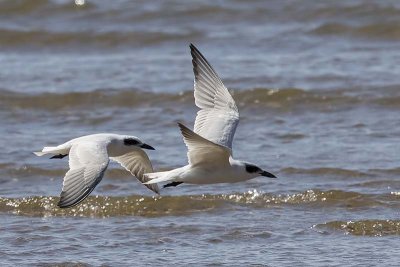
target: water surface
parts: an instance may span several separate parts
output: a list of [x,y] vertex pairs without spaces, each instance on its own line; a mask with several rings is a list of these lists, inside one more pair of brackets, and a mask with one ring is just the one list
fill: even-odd
[[[87,1],[81,7],[68,0],[0,1],[0,161],[0,261],[2,266],[166,266],[175,264],[205,266],[397,266],[399,261],[400,209],[399,125],[400,97],[400,3],[396,1],[351,0],[347,1],[199,1],[184,5],[179,1]],[[166,170],[186,164],[186,151],[176,121],[192,126],[197,111],[193,97],[193,75],[188,45],[191,41],[198,46],[217,71],[237,102],[241,116],[234,143],[235,157],[257,163],[280,178],[276,179],[257,178],[244,183],[202,186],[184,185],[163,190],[161,196],[155,196],[116,164],[111,164],[103,180],[87,200],[72,209],[62,210],[56,207],[68,159],[56,160],[35,157],[31,152],[45,145],[55,145],[81,135],[102,132],[126,133],[138,136],[158,150],[148,152],[157,170]]]

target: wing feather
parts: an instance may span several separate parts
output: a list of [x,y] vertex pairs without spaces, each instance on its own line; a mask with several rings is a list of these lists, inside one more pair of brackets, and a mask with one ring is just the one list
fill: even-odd
[[[113,157],[111,158],[119,163],[128,171],[137,178],[140,182],[144,183],[150,180],[143,174],[153,172],[152,164],[146,153],[141,149],[137,149],[136,151],[130,152],[118,157]],[[159,189],[157,184],[145,184],[145,186],[154,192],[159,194]]]
[[216,72],[196,47],[192,43],[190,46],[192,58],[193,69],[195,77],[194,84],[194,90],[195,104],[201,109],[197,114],[195,123],[194,132],[207,139],[213,142],[227,147],[231,149],[234,135],[239,121],[239,112],[234,100]]
[[70,169],[65,175],[63,183],[63,187],[58,205],[61,208],[68,208],[76,205],[85,199],[94,189],[101,180],[108,165],[109,161],[105,145],[92,142],[86,142],[84,143],[74,144],[71,148],[69,155],[69,161]]
[[197,134],[182,124],[178,122],[185,143],[188,149],[188,160],[190,165],[194,166],[203,164],[207,164],[209,166],[229,164],[230,149],[226,147],[212,142],[208,140]]

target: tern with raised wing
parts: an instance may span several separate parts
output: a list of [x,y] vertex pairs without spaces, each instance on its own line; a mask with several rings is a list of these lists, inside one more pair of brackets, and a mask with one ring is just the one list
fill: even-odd
[[[48,154],[52,154],[52,158],[62,158],[69,155],[69,169],[64,178],[62,190],[58,204],[59,208],[68,208],[76,205],[82,201],[93,191],[97,184],[101,181],[111,159],[119,163],[128,171],[143,183],[148,181],[144,173],[153,171],[151,163],[147,155],[142,149],[146,149],[155,150],[152,146],[142,142],[138,137],[104,133],[84,136],[74,139],[55,147],[44,147],[41,152],[33,152],[38,156],[42,156]],[[145,185],[151,190],[158,194],[159,190],[157,184]]]
[[176,186],[183,183],[194,184],[233,183],[248,180],[259,176],[263,176],[271,178],[277,178],[271,173],[266,171],[254,164],[248,162],[237,160],[232,157],[232,143],[236,128],[239,122],[239,112],[234,100],[216,72],[196,47],[192,43],[190,46],[192,58],[193,69],[195,77],[194,82],[194,96],[196,106],[200,108],[197,114],[194,126],[194,131],[178,122],[185,143],[188,149],[188,165],[180,168],[162,172],[146,173],[145,175],[149,180],[145,185],[163,182],[168,182],[164,187]]

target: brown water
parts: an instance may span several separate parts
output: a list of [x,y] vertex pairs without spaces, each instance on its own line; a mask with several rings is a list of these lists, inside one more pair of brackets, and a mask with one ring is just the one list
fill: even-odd
[[[187,4],[177,1],[88,1],[80,7],[68,0],[6,1],[0,1],[0,164],[0,266],[166,266],[171,265],[220,266],[398,266],[400,259],[400,141],[399,110],[400,106],[400,1],[380,1],[197,1]],[[158,149],[149,153],[156,169],[165,170],[186,164],[186,150],[176,124],[178,120],[192,126],[197,111],[193,97],[193,76],[188,45],[191,41],[196,44],[217,70],[238,104],[241,116],[234,143],[235,157],[256,163],[280,177],[275,180],[259,178],[243,183],[202,186],[184,185],[163,190],[161,196],[155,196],[116,164],[110,165],[104,179],[88,199],[72,209],[62,210],[56,206],[68,161],[35,157],[31,152],[82,135],[100,132],[112,132],[136,135]]]

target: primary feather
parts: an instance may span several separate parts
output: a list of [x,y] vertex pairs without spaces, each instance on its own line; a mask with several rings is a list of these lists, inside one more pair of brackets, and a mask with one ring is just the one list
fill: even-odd
[[198,111],[194,127],[194,132],[211,141],[222,145],[232,149],[233,138],[239,121],[239,112],[234,100],[227,89],[222,82],[219,76],[205,58],[195,46],[192,43],[190,46],[191,50],[193,69],[195,77],[194,82],[194,91],[195,103],[201,110]]

